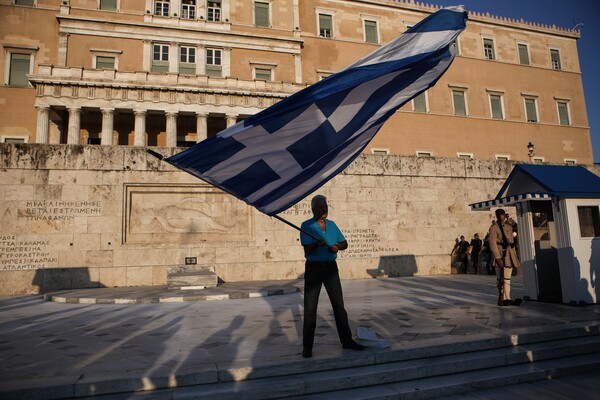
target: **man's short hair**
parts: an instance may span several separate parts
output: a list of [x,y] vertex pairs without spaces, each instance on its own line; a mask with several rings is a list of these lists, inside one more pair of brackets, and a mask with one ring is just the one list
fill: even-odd
[[496,218],[499,219],[502,214],[506,214],[506,212],[502,209],[497,209],[495,212]]
[[326,196],[322,195],[315,195],[311,200],[311,209],[314,208],[316,203],[320,201],[323,201],[327,202],[327,200]]

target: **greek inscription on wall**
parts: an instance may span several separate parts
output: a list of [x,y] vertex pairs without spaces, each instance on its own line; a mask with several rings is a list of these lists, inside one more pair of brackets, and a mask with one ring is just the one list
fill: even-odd
[[98,216],[102,215],[102,207],[100,201],[47,201],[27,201],[19,203],[18,212],[18,218],[25,218],[29,221],[69,221],[73,220],[77,217]]
[[44,240],[29,238],[27,236],[11,235],[0,235],[0,271],[31,270],[41,269],[56,266],[58,259],[56,252],[52,250],[49,240]]

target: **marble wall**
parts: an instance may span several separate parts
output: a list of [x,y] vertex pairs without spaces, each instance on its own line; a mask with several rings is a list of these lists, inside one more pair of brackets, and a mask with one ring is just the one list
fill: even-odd
[[[212,267],[222,281],[297,279],[303,272],[303,255],[297,231],[194,177],[152,157],[142,147],[25,144],[0,144],[0,295],[36,293],[62,288],[79,287],[165,285],[168,268],[185,264],[186,259]],[[513,166],[509,162],[371,155],[362,155],[349,167],[320,190],[330,200],[330,217],[339,224],[351,246],[339,256],[342,279],[359,279],[385,275],[450,274],[450,254],[455,238],[462,234],[469,238],[477,231],[483,236],[493,217],[490,212],[471,212],[468,204],[493,198]],[[297,225],[311,217],[309,199],[305,199],[279,215]],[[162,155],[169,155],[177,149],[156,148]]]

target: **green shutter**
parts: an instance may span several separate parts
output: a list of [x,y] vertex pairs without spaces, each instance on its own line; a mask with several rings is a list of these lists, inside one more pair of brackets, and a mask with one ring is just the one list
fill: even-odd
[[332,16],[327,14],[319,14],[319,35],[325,37],[332,37]]
[[527,46],[528,45],[520,44],[518,46],[520,64],[524,65],[528,65],[530,64],[528,51]]
[[117,0],[100,0],[100,9],[103,10],[116,11],[117,7]]
[[377,23],[378,22],[374,21],[365,20],[364,23],[365,35],[365,39],[367,43],[373,43],[377,44],[378,42],[377,27]]
[[525,102],[526,106],[527,122],[538,122],[536,109],[535,104],[535,100],[533,99],[526,99]]
[[24,54],[13,53],[11,56],[10,66],[9,81],[9,85],[16,86],[28,86],[28,80],[26,75],[29,74],[30,68],[30,64],[31,56],[28,54]]
[[16,0],[15,3],[17,5],[34,6],[34,0]]
[[427,112],[427,108],[426,101],[425,93],[422,93],[413,99],[413,103],[414,111],[417,112]]
[[491,106],[492,110],[492,118],[495,119],[503,119],[502,103],[500,95],[490,95]]
[[96,59],[96,69],[114,69],[115,67],[115,58],[113,57],[101,56],[97,56]]
[[454,115],[461,116],[466,116],[466,108],[465,103],[464,92],[462,91],[455,90],[454,92],[453,90],[454,110]]
[[255,2],[255,25],[262,27],[270,27],[269,20],[269,3]]
[[566,102],[558,102],[559,121],[561,125],[570,125],[568,109],[568,106]]
[[271,73],[272,72],[270,69],[262,68],[255,68],[255,79],[265,80],[270,81],[272,76]]

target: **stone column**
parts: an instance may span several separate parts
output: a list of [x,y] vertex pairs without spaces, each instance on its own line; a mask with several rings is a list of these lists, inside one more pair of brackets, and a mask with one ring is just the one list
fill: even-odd
[[226,114],[226,127],[228,128],[234,125],[237,121],[238,114]]
[[199,112],[197,114],[196,112],[197,124],[197,142],[199,142],[207,138],[207,123],[208,113]]
[[81,109],[78,107],[71,107],[69,109],[68,133],[67,138],[67,144],[80,144],[80,123]]
[[294,55],[295,69],[295,83],[302,83],[302,58],[300,54],[296,54]]
[[166,147],[177,147],[177,112],[166,112]]
[[114,118],[114,109],[110,108],[101,108],[102,116],[102,124],[101,145],[113,145]]
[[134,110],[135,119],[134,128],[134,146],[146,146],[146,116],[147,114],[145,110]]
[[50,107],[46,106],[36,106],[37,112],[36,142],[37,143],[41,143],[45,144],[49,143],[49,115]]

